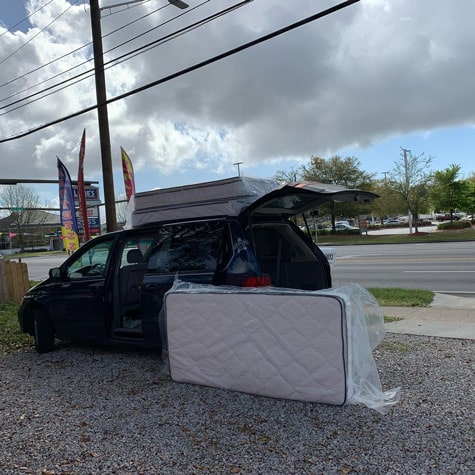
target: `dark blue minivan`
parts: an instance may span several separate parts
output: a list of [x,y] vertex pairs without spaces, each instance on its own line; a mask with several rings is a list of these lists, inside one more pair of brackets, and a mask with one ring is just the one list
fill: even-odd
[[[164,296],[176,279],[203,284],[253,287],[270,286],[308,290],[317,290],[331,287],[330,267],[324,254],[308,235],[290,219],[329,200],[369,202],[378,196],[372,193],[332,185],[304,182],[283,185],[267,181],[263,187],[260,180],[240,178],[200,184],[201,191],[197,193],[193,185],[159,191],[160,198],[154,206],[155,197],[145,193],[136,195],[136,219],[131,228],[99,236],[86,243],[59,267],[50,270],[48,279],[33,287],[24,297],[19,310],[19,323],[22,331],[34,336],[37,352],[48,352],[55,348],[55,339],[105,344],[114,344],[160,351],[161,346],[158,320]],[[207,197],[211,185],[238,180],[245,192],[230,196],[220,195],[217,188]],[[179,192],[170,202],[166,202],[167,191]]]

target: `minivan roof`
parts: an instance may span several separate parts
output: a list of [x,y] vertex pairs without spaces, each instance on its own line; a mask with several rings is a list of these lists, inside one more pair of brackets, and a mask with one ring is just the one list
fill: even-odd
[[185,219],[203,218],[215,216],[237,216],[245,214],[258,214],[291,216],[318,207],[321,203],[332,200],[343,201],[356,201],[367,204],[379,195],[355,189],[349,189],[342,186],[303,181],[285,184],[272,180],[248,177],[236,177],[227,179],[137,193],[128,205],[131,218],[125,227],[136,227],[154,222]]

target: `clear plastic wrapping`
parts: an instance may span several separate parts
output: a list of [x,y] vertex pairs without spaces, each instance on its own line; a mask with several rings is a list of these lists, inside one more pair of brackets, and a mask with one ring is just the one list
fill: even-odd
[[372,294],[358,284],[349,284],[344,286],[320,292],[323,293],[337,295],[344,299],[346,308],[347,350],[348,365],[347,382],[347,404],[354,404],[361,403],[383,414],[387,413],[390,407],[398,402],[400,397],[400,388],[395,388],[383,392],[378,371],[372,352],[383,340],[385,336],[384,314],[381,308]]
[[[399,400],[400,388],[383,391],[381,385],[377,368],[372,352],[385,337],[385,330],[382,310],[373,296],[359,284],[351,284],[336,288],[320,291],[307,291],[270,287],[252,289],[246,288],[201,285],[182,282],[177,280],[165,297],[165,302],[160,318],[164,363],[168,365],[170,356],[168,352],[167,335],[167,296],[174,294],[204,294],[205,300],[212,300],[212,295],[221,294],[232,294],[233,299],[238,298],[246,299],[249,294],[269,295],[267,310],[257,317],[263,319],[263,324],[270,316],[271,312],[279,311],[272,304],[273,295],[285,296],[286,302],[290,303],[290,307],[298,311],[302,297],[315,296],[327,296],[336,298],[341,302],[342,314],[342,347],[341,356],[345,369],[340,378],[346,378],[345,384],[346,390],[345,404],[363,404],[384,414]],[[291,324],[295,319],[296,315],[289,312],[282,316]],[[318,315],[319,307],[315,305],[315,320],[324,320],[328,316]],[[221,328],[223,339],[230,330],[223,324]],[[219,313],[219,309],[210,307],[209,312]],[[317,355],[325,360],[329,355]],[[328,374],[328,378],[333,380],[335,375]],[[327,352],[329,347],[323,347],[322,351]],[[312,346],[312,340],[308,339],[308,345]],[[309,394],[315,394],[309,387]],[[240,333],[245,332],[244,328],[240,328]],[[306,349],[296,348],[299,352]],[[318,402],[328,402],[326,399]],[[218,332],[217,338],[221,338]],[[282,378],[287,377],[283,373]]]
[[130,204],[127,216],[127,228],[141,226],[153,222],[224,215],[235,216],[260,197],[278,188],[280,184],[275,181],[249,177],[236,177],[217,181],[188,185],[137,193],[134,198],[134,202]]

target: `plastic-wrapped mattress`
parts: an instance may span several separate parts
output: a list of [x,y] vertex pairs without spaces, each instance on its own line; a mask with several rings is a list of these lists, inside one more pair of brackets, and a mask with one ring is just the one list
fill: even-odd
[[161,319],[164,354],[171,378],[175,381],[204,385],[266,396],[332,404],[363,403],[384,413],[388,406],[398,401],[399,390],[382,392],[372,350],[384,338],[384,325],[379,307],[371,295],[360,286],[352,285],[333,290],[312,292],[273,288],[250,289],[204,286],[178,282],[166,295]]
[[279,183],[275,181],[249,177],[236,177],[227,179],[210,182],[188,185],[137,193],[129,204],[127,223],[127,228],[140,226],[152,222],[224,215],[235,216],[261,196],[279,187]]

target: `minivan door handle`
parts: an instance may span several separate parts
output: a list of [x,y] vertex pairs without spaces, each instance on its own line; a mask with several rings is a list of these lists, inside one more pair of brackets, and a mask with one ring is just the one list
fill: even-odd
[[143,289],[146,290],[150,290],[154,291],[160,289],[160,286],[157,284],[153,283],[149,283],[142,286]]

